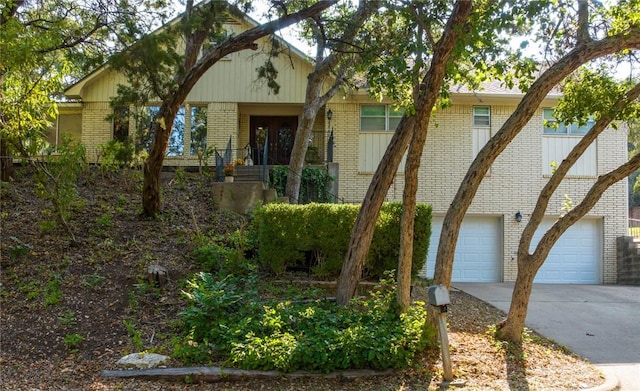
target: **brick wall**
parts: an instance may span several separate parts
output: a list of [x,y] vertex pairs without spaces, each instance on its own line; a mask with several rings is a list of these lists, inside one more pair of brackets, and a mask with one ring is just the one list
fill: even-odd
[[[515,258],[519,238],[541,190],[548,180],[542,173],[542,110],[540,108],[529,123],[494,163],[481,185],[468,213],[501,218],[503,223],[503,275],[505,281],[514,281],[517,269]],[[445,214],[473,158],[472,137],[472,104],[464,105],[459,104],[435,113],[430,124],[419,175],[418,202],[431,203],[435,216]],[[360,134],[359,127],[360,105],[356,103],[340,103],[329,104],[334,113],[332,123],[336,133],[336,147],[333,160],[340,164],[340,196],[348,202],[361,203],[373,174],[358,172]],[[605,283],[616,283],[616,237],[626,232],[627,212],[626,182],[615,185],[604,194],[588,216],[603,220],[603,262],[601,274]],[[597,141],[598,172],[603,173],[622,163],[625,156],[619,152],[626,147],[626,134],[608,129]],[[566,178],[549,203],[547,212],[548,218],[553,219],[562,214],[566,193],[576,205],[595,181],[595,177]],[[482,102],[482,106],[491,106],[491,133],[495,133],[514,110],[515,106]],[[387,200],[402,200],[404,176],[399,172],[387,194]],[[514,216],[517,211],[521,212],[524,218],[522,223],[515,222]]]

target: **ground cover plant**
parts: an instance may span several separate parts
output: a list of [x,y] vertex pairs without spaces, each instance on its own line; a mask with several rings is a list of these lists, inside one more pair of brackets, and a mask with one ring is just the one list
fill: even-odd
[[177,357],[194,364],[205,364],[218,361],[245,369],[279,370],[285,372],[300,370],[327,372],[348,369],[373,369],[406,368],[412,364],[414,356],[428,348],[426,337],[435,331],[425,326],[426,312],[424,302],[416,301],[406,314],[397,315],[395,309],[395,284],[392,278],[383,280],[370,297],[356,299],[346,308],[321,298],[311,301],[295,302],[261,298],[256,274],[243,277],[214,275],[210,273],[200,273],[188,281],[188,288],[184,293],[190,305],[182,314],[186,338],[177,344],[175,351]]

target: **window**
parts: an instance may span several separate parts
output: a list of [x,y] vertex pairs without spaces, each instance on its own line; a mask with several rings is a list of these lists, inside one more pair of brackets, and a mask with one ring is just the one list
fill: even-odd
[[204,153],[207,148],[207,107],[191,107],[190,137],[191,141],[190,152],[191,155],[198,155],[199,152]]
[[389,105],[361,105],[361,114],[360,131],[395,131],[404,113],[404,109],[396,109]]
[[490,127],[491,122],[490,119],[490,107],[482,107],[478,106],[473,108],[473,127]]
[[569,135],[583,135],[587,133],[595,123],[594,119],[590,117],[585,125],[580,126],[576,123],[564,124],[557,121],[554,114],[554,109],[550,108],[543,108],[543,130],[544,134]]
[[[135,146],[137,152],[143,149],[149,151],[154,137],[151,126],[153,122],[157,119],[160,107],[156,106],[145,106],[137,109],[135,115],[136,123]],[[174,121],[167,151],[167,156],[179,156],[183,155],[184,147],[185,115],[185,110],[182,106],[178,112]]]

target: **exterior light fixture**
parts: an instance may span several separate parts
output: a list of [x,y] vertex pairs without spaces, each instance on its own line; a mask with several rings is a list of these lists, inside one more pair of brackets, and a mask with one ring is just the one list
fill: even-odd
[[330,121],[331,121],[333,114],[332,110],[330,109],[329,109],[326,114],[327,115],[327,119]]
[[523,217],[520,211],[519,211],[515,213],[515,220],[519,223],[521,222]]

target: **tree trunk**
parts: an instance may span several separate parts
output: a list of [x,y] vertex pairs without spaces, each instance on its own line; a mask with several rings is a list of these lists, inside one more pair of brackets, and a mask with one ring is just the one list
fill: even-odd
[[5,137],[0,137],[0,180],[5,182],[12,181],[14,176],[14,172],[13,159],[11,155],[10,151],[8,147],[8,141]]
[[596,41],[581,43],[543,73],[531,86],[513,113],[494,136],[487,143],[477,155],[466,174],[445,216],[437,253],[434,278],[434,283],[450,287],[454,254],[460,226],[484,176],[495,160],[529,121],[536,111],[542,101],[553,88],[566,77],[582,65],[594,59],[628,48],[635,48],[640,46],[640,30],[635,29]]
[[[339,41],[339,43],[325,59],[324,54],[327,48],[325,37],[321,32],[317,32],[317,44],[316,65],[314,70],[308,77],[302,119],[298,126],[290,160],[285,192],[291,203],[298,204],[302,172],[309,139],[311,135],[317,114],[324,105],[338,92],[344,81],[344,68],[337,65],[348,56],[346,48],[352,44],[359,30],[374,9],[379,6],[379,1],[362,1]],[[322,95],[322,87],[330,75],[338,67],[333,83],[327,91]]]
[[423,80],[423,86],[420,90],[420,94],[415,103],[416,115],[409,117],[405,114],[397,128],[373,177],[364,199],[353,230],[347,254],[340,275],[336,299],[339,305],[347,305],[355,293],[358,281],[361,277],[362,268],[372,240],[376,221],[387,192],[392,182],[403,155],[407,148],[418,122],[423,122],[429,118],[436,101],[445,76],[446,66],[455,44],[461,35],[463,29],[459,27],[464,25],[472,9],[472,2],[464,1],[458,1],[455,5],[441,38],[436,45],[430,67]]
[[524,329],[527,310],[534,279],[539,266],[536,268],[536,262],[528,255],[518,256],[518,272],[517,277],[512,295],[511,303],[506,321],[500,324],[500,330],[501,338],[513,342],[521,342],[522,338],[522,333]]
[[308,145],[308,141],[311,135],[317,113],[321,105],[317,103],[317,99],[305,105],[300,122],[298,126],[290,159],[285,192],[289,199],[290,203],[294,204],[298,204],[299,193],[305,157]]
[[154,217],[162,211],[161,196],[161,173],[163,165],[163,161],[167,151],[171,129],[175,116],[179,108],[179,104],[174,104],[171,108],[169,103],[164,103],[161,107],[157,118],[151,125],[153,130],[154,136],[150,151],[149,156],[144,165],[143,198],[143,215],[150,217]]
[[532,284],[536,274],[551,250],[553,246],[564,232],[592,209],[607,189],[617,182],[626,178],[633,172],[640,168],[640,154],[636,154],[626,163],[606,174],[599,177],[580,203],[562,217],[543,235],[532,255],[524,251],[522,241],[519,246],[518,263],[518,272],[510,309],[507,317],[502,323],[502,338],[512,341],[520,341],[523,329]]
[[410,292],[413,251],[414,234],[418,183],[418,174],[422,155],[427,135],[430,116],[428,116],[417,125],[417,130],[413,135],[406,161],[405,168],[405,182],[403,194],[403,205],[401,221],[401,231],[398,270],[397,295],[398,313],[404,313],[408,309],[410,302]]
[[393,181],[398,166],[407,147],[416,122],[415,116],[409,117],[404,116],[401,121],[373,177],[355,223],[346,257],[341,270],[336,297],[337,305],[347,305],[353,297],[362,273],[362,268],[372,240],[376,222],[387,192]]
[[[298,12],[284,16],[278,19],[250,29],[228,39],[206,54],[200,60],[195,61],[194,53],[198,53],[192,48],[192,43],[188,37],[187,45],[192,55],[185,59],[184,66],[186,70],[183,77],[176,76],[176,87],[163,102],[158,115],[159,122],[152,124],[155,132],[149,156],[144,166],[143,200],[143,214],[147,216],[156,216],[161,210],[160,176],[174,120],[180,106],[200,78],[216,63],[227,55],[241,50],[258,48],[255,41],[280,29],[305,19],[319,14],[326,9],[337,3],[337,0],[329,0],[327,1],[319,2]],[[202,42],[203,36],[198,32],[190,38]]]

